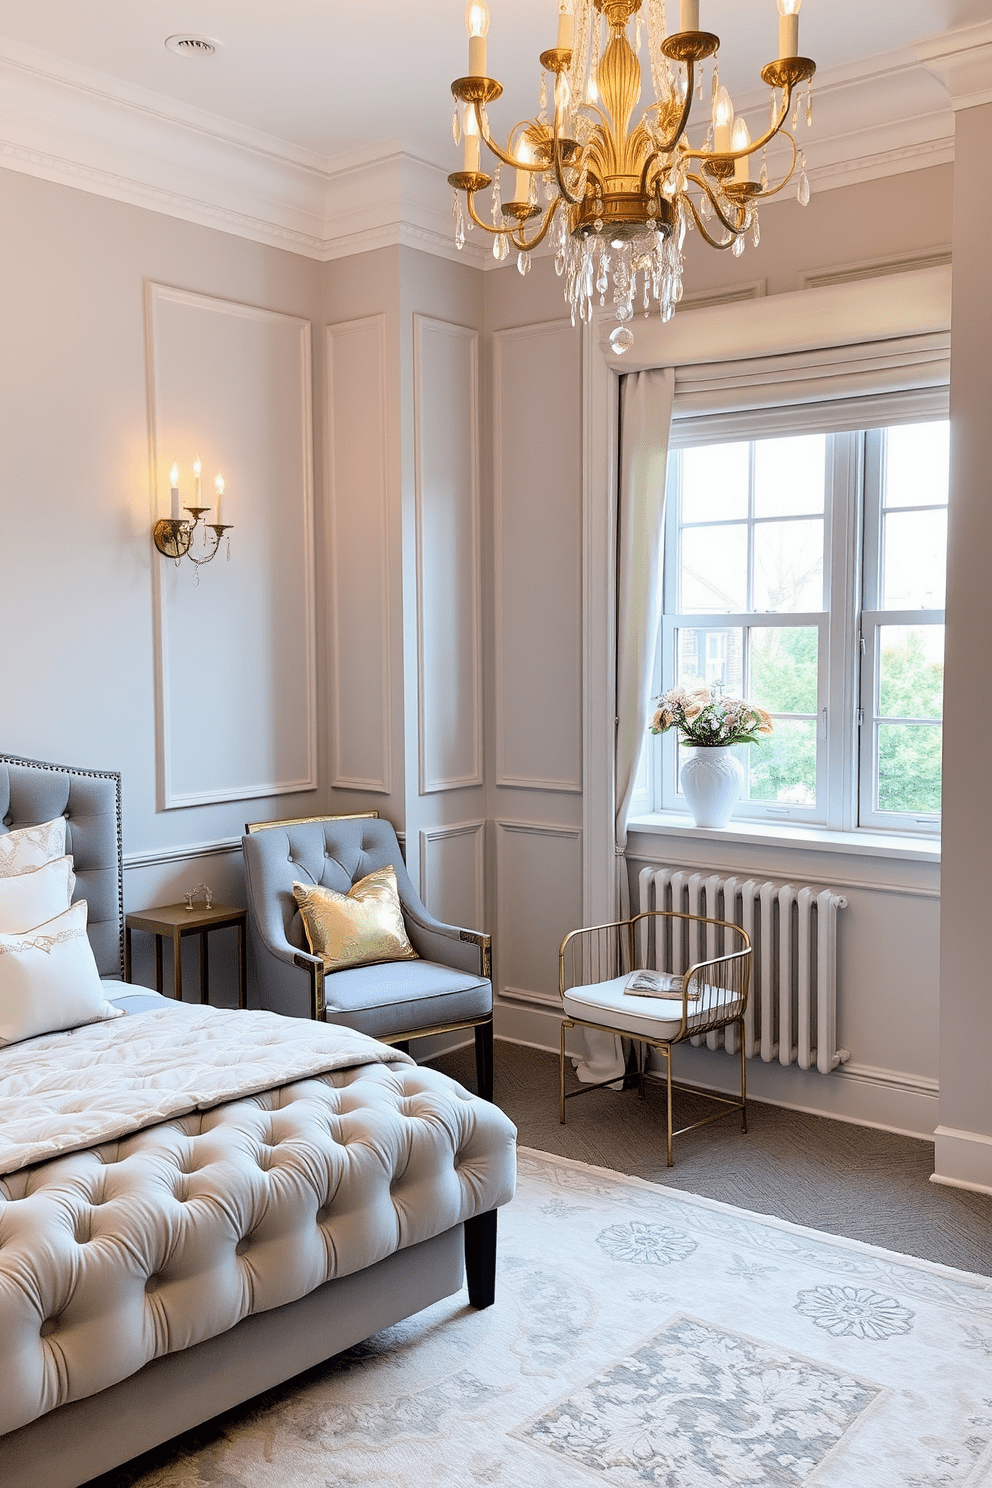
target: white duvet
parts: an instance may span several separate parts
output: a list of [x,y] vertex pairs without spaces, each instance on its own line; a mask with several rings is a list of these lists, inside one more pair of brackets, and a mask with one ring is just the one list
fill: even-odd
[[44,1036],[0,1050],[0,1175],[59,1155],[93,1146],[173,1117],[323,1072],[376,1063],[412,1063],[409,1057],[357,1032],[337,1026],[271,1014],[170,1003],[166,1008]]

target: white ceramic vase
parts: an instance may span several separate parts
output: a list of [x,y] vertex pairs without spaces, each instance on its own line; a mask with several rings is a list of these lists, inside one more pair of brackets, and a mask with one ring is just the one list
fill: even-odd
[[680,774],[682,789],[696,825],[700,827],[719,828],[725,826],[740,795],[744,776],[743,768],[731,745],[716,747],[699,747],[685,748]]

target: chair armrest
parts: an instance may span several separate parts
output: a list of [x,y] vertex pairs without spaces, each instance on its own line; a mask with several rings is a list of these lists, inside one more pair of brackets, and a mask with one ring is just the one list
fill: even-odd
[[293,956],[293,964],[307,972],[310,980],[310,1017],[317,1021],[323,1020],[325,1008],[325,971],[322,959],[306,952],[296,951]]
[[479,975],[491,980],[491,939],[488,934],[442,923],[426,913],[420,914],[405,903],[403,911],[408,930],[412,930],[411,940],[419,955],[447,966]]

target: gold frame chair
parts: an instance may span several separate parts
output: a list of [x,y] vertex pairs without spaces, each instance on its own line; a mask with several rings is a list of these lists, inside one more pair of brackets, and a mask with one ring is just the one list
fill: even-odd
[[[656,1049],[665,1060],[667,1123],[667,1166],[674,1166],[673,1138],[740,1110],[742,1132],[747,1133],[747,1106],[744,1022],[749,990],[752,955],[751,939],[741,927],[720,919],[667,910],[651,910],[617,922],[575,930],[565,937],[559,951],[559,991],[565,1016],[561,1022],[559,1083],[560,1123],[565,1124],[565,1099],[616,1083],[617,1077],[565,1093],[565,1041],[567,1029],[579,1026],[629,1038],[638,1046],[637,1061],[639,1096],[643,1100],[647,1049]],[[733,1024],[736,1028],[736,1042],[740,1058],[740,1097],[739,1101],[672,1080],[672,1046],[690,1040],[696,1042]],[[665,999],[626,997],[631,1007],[616,1007],[610,1020],[610,1008],[603,1004],[604,1021],[597,1021],[570,1011],[566,1000],[573,989],[598,987],[642,969],[675,967],[678,962],[689,963],[681,975],[681,991]],[[673,1131],[672,1089],[683,1090],[712,1100],[727,1108]],[[652,1017],[667,1030],[662,1037],[648,1031]]]

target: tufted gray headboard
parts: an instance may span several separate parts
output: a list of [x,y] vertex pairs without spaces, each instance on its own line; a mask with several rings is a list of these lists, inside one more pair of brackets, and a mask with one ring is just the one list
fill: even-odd
[[62,814],[67,818],[67,851],[73,856],[76,882],[73,900],[88,900],[88,933],[101,978],[123,976],[123,891],[121,821],[121,774],[93,771],[0,755],[0,833],[49,821]]

